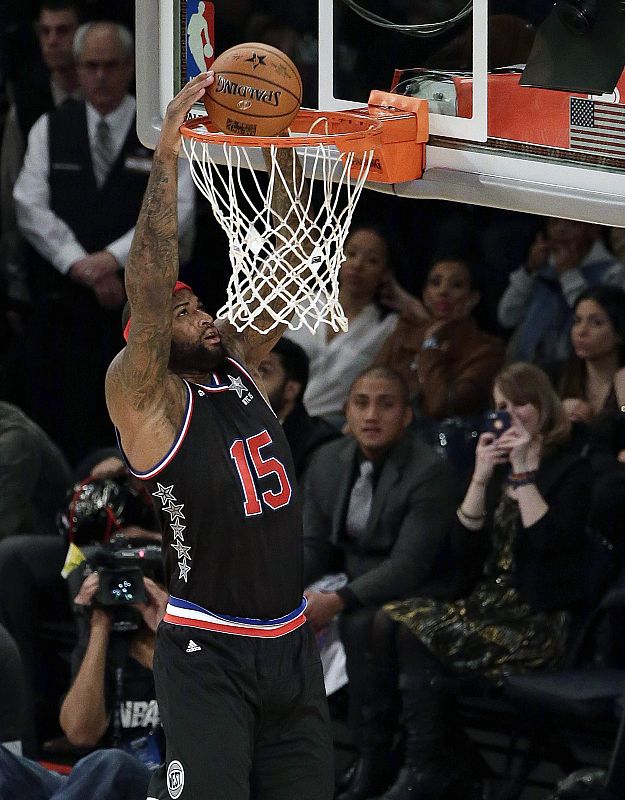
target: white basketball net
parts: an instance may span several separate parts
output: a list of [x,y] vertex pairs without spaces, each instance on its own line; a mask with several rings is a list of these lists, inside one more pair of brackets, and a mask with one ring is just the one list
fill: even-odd
[[[278,161],[279,148],[272,144],[268,189],[261,185],[252,165],[254,149],[225,143],[208,145],[203,140],[183,138],[183,146],[189,159],[194,183],[210,202],[217,221],[229,237],[232,272],[227,291],[228,301],[217,313],[218,318],[225,318],[240,331],[249,327],[264,334],[285,322],[293,331],[305,326],[314,333],[323,321],[335,330],[347,330],[347,320],[338,299],[338,272],[343,259],[344,245],[355,206],[365,183],[373,155],[373,149],[358,154],[355,175],[349,175],[355,159],[353,151],[341,156],[333,145],[323,144],[308,145],[302,135],[302,146],[297,148],[302,170],[298,178],[293,159],[288,159],[293,174],[285,176]],[[272,192],[275,185],[281,185],[288,198],[288,209],[279,217],[271,207]],[[226,165],[217,164],[213,156],[217,147]],[[322,190],[315,195],[316,207],[313,202],[314,185]],[[302,245],[303,241],[315,243],[306,249]]]

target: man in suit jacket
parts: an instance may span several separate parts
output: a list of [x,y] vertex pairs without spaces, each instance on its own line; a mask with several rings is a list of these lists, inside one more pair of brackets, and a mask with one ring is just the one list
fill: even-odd
[[367,652],[371,625],[378,607],[393,599],[421,594],[439,595],[445,592],[446,545],[453,518],[457,488],[450,466],[408,431],[412,416],[408,389],[402,378],[387,366],[373,366],[359,376],[352,385],[345,410],[351,436],[326,444],[314,455],[306,475],[304,503],[305,576],[307,585],[326,573],[344,571],[349,578],[346,586],[336,592],[307,592],[307,618],[318,632],[337,614],[347,660],[350,725],[357,744],[366,707]]

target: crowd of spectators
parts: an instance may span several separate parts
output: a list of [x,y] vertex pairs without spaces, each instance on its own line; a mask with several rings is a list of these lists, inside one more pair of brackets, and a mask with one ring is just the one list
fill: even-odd
[[[587,532],[598,531],[610,541],[621,562],[625,547],[625,267],[617,254],[621,237],[596,225],[436,202],[415,203],[372,193],[365,196],[345,244],[339,295],[350,329],[290,330],[260,367],[269,399],[290,443],[303,498],[305,570],[307,585],[340,574],[339,589],[307,591],[309,622],[320,636],[336,620],[345,652],[349,727],[357,758],[336,791],[340,800],[470,797],[480,778],[477,762],[436,676],[476,674],[495,686],[506,673],[544,669],[562,662],[581,583]],[[151,668],[155,632],[168,599],[156,566],[145,570],[125,614],[107,604],[98,559],[102,549],[158,547],[160,540],[148,499],[122,463],[104,403],[104,371],[122,343],[123,272],[151,162],[135,131],[132,22],[121,5],[44,0],[34,19],[40,54],[8,79],[1,154],[0,332],[0,742],[0,797],[51,796],[64,784],[86,800],[144,797],[150,773],[164,753]],[[194,189],[187,166],[181,160],[178,204],[183,280],[190,282],[212,312],[222,304],[228,249]],[[307,23],[252,13],[245,2],[231,5],[232,22],[250,12],[248,31],[292,53],[307,78],[307,50],[292,32]],[[453,463],[429,446],[451,423],[471,433],[469,462]],[[76,765],[68,778],[53,774],[33,761],[51,753]],[[503,430],[488,427],[486,411],[498,410]]]

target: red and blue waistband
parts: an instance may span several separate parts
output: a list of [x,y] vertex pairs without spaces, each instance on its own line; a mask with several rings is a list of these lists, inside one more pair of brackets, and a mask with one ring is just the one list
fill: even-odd
[[170,596],[163,622],[234,635],[268,638],[276,638],[289,633],[298,628],[306,622],[305,611],[308,602],[303,597],[301,604],[291,612],[281,617],[273,619],[258,619],[232,616],[214,613],[192,602]]

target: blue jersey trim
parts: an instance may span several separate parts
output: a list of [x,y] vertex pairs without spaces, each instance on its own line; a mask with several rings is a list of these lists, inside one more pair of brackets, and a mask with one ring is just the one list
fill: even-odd
[[171,596],[168,603],[178,608],[196,611],[202,613],[209,614],[215,617],[226,621],[259,626],[268,625],[274,625],[287,622],[299,616],[305,611],[307,604],[306,598],[302,598],[302,603],[293,611],[281,617],[273,619],[267,619],[249,618],[233,616],[212,612],[192,602]]

